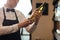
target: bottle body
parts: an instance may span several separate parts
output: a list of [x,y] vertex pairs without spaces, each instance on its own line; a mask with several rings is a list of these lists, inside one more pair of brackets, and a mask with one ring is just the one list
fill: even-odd
[[30,17],[31,18],[27,18],[30,19],[33,23],[36,19],[36,17],[40,17],[40,13],[41,14],[43,10],[43,6],[40,6],[37,10],[37,12],[32,14]]

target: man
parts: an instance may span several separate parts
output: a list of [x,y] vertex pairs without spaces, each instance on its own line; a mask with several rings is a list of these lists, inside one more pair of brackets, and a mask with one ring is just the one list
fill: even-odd
[[54,24],[54,31],[53,29],[54,33],[53,31],[54,35],[54,40],[60,40],[60,0],[54,0],[54,3],[53,3],[55,7],[55,13],[53,18]]
[[[27,19],[25,19],[24,15],[19,11],[14,9],[14,6],[15,8],[19,0],[7,0],[7,2],[4,6],[4,7],[0,9],[0,40],[21,40],[20,35],[20,29],[21,27],[25,27],[28,32],[29,30],[31,33],[30,29],[34,26],[32,25],[33,26],[28,26],[29,24],[33,24],[33,22],[31,20]],[[34,25],[36,23],[38,19],[37,19],[35,23],[34,21]],[[35,11],[31,14],[36,13]],[[36,18],[38,18],[37,16]]]

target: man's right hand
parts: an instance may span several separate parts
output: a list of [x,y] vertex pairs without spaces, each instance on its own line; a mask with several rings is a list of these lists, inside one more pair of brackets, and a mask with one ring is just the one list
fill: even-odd
[[32,20],[26,19],[25,19],[25,20],[18,24],[18,28],[25,27],[26,27],[34,22],[30,21]]

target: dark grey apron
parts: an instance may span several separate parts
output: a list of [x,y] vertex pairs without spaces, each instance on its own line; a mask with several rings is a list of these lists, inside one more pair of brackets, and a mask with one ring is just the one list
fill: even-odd
[[[17,32],[5,35],[0,36],[0,40],[21,40],[20,34],[20,30],[17,31]],[[16,14],[16,13],[15,11],[16,20],[12,20],[6,19],[5,11],[3,7],[4,18],[3,25],[4,26],[8,26],[13,25],[19,23],[18,18]]]

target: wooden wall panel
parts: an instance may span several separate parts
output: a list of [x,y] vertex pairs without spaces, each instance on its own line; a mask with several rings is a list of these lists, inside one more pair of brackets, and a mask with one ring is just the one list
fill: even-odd
[[31,34],[32,36],[32,40],[53,40],[53,36],[52,31],[54,26],[53,23],[52,19],[54,12],[53,11],[54,7],[53,9],[53,3],[52,5],[53,0],[32,0],[32,4],[33,8],[32,6],[33,10],[36,9],[36,3],[44,3],[44,2],[48,3],[49,7],[48,5],[48,15],[44,16],[44,14],[40,19],[38,25],[36,27],[35,31]]

